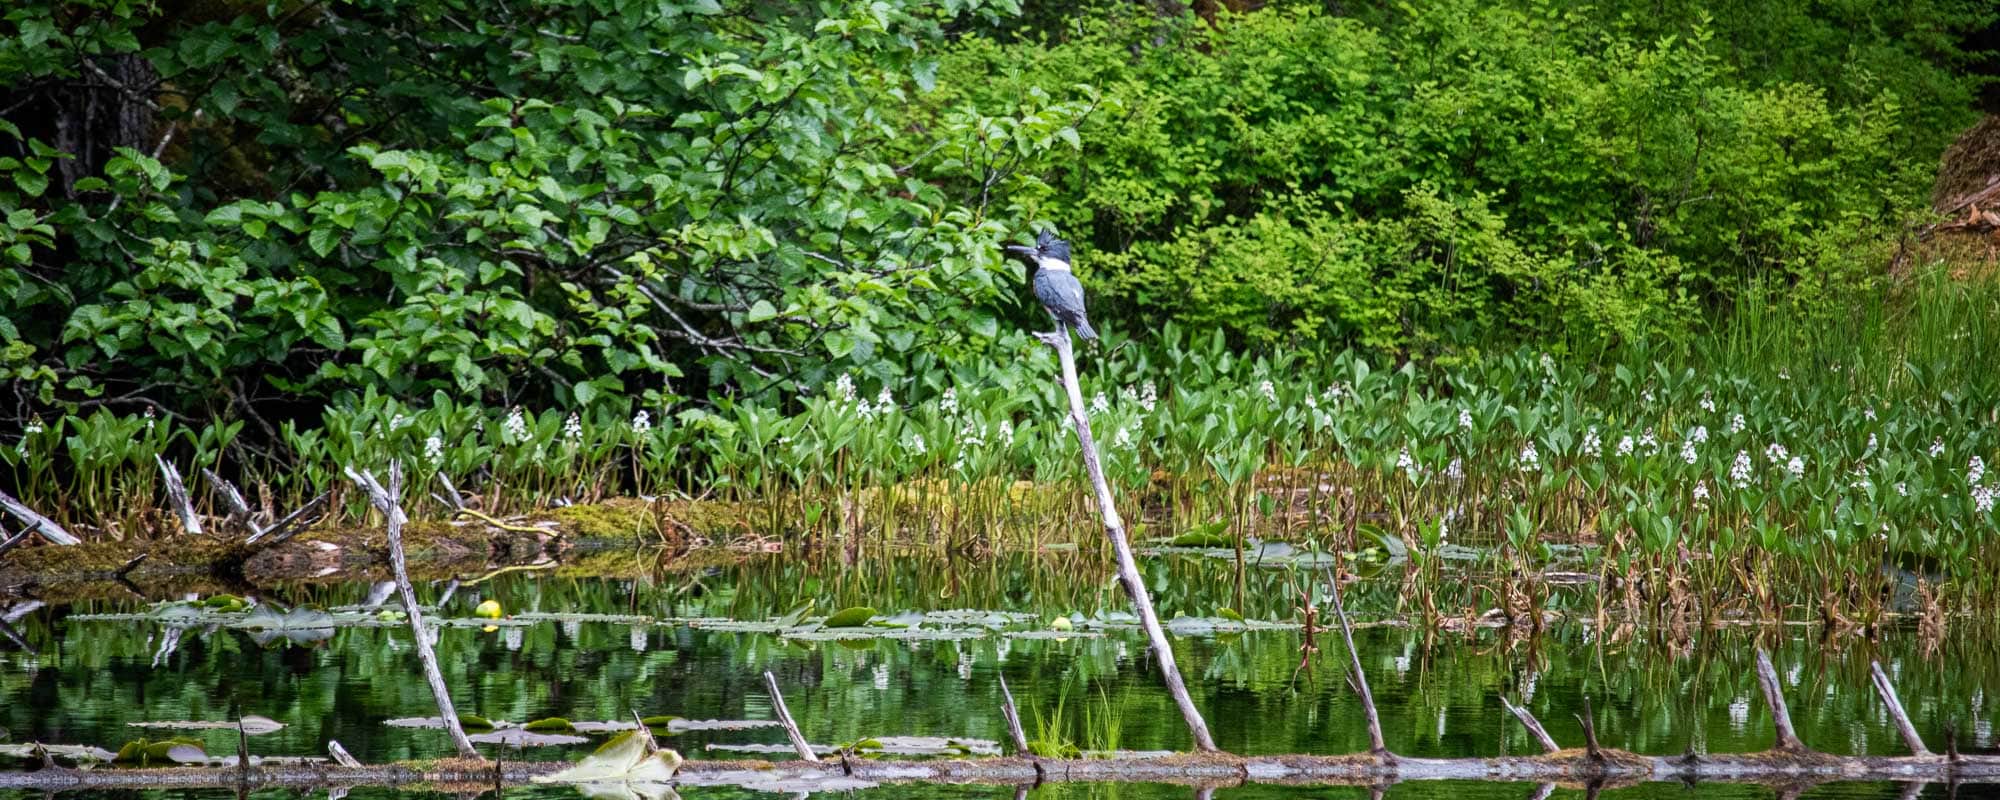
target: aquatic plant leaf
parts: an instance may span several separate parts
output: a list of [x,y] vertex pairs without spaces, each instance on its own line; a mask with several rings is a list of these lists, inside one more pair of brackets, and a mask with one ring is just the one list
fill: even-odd
[[674,718],[667,725],[668,729],[676,732],[689,731],[746,730],[775,727],[783,727],[781,722],[774,720],[693,720]]
[[[142,722],[127,722],[128,726],[136,727],[186,730],[237,729],[239,723],[231,721],[146,721]],[[251,736],[265,735],[283,729],[286,725],[265,717],[254,715],[246,715],[241,720],[241,726],[244,733]]]
[[1244,617],[1233,609],[1226,607],[1218,608],[1217,616],[1223,619],[1236,622],[1244,622]]
[[999,742],[981,739],[910,736],[873,737],[858,744],[856,749],[890,755],[921,756],[962,756],[966,755],[997,756],[1001,754]]
[[821,624],[821,628],[836,629],[858,627],[864,625],[879,613],[872,607],[859,606],[843,609],[827,617]]
[[578,730],[575,725],[565,718],[553,717],[530,721],[522,725],[522,729],[527,731],[538,732],[569,733]]
[[655,620],[650,616],[591,613],[550,612],[524,612],[513,615],[515,620],[624,624],[652,624]]
[[1234,540],[1222,535],[1221,531],[1226,528],[1226,523],[1216,523],[1183,533],[1168,540],[1165,546],[1177,548],[1197,548],[1201,549],[1218,548],[1233,548]]
[[609,784],[664,783],[670,782],[683,760],[674,750],[657,748],[648,732],[634,730],[621,733],[573,766],[550,775],[532,778],[535,783]]
[[474,743],[498,744],[513,747],[555,746],[587,743],[589,738],[568,734],[530,731],[523,728],[504,728],[476,734],[469,734],[467,738]]
[[[395,727],[441,729],[445,727],[444,720],[439,716],[421,717],[395,718],[383,721],[385,725]],[[469,730],[490,730],[513,727],[513,723],[491,720],[476,715],[467,714],[458,716],[462,728]]]
[[[742,743],[709,743],[704,748],[709,751],[761,754],[794,754],[797,750],[790,744]],[[824,755],[838,752],[839,748],[830,745],[811,744],[807,745],[815,754]]]

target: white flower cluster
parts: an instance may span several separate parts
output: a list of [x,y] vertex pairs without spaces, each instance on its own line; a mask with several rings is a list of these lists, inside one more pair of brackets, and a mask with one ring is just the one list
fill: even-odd
[[1539,471],[1540,467],[1539,454],[1533,442],[1529,442],[1524,445],[1519,457],[1521,470],[1525,472]]
[[1267,403],[1274,404],[1278,401],[1274,383],[1267,379],[1260,382],[1258,389],[1259,394],[1264,398]]
[[1596,457],[1601,454],[1602,446],[1602,441],[1597,428],[1593,426],[1587,429],[1581,445],[1581,452],[1588,457]]
[[518,406],[514,406],[510,411],[508,416],[504,422],[502,428],[504,436],[512,442],[518,443],[526,438],[527,430],[523,410]]
[[957,395],[955,387],[947,387],[941,396],[940,401],[940,410],[947,414],[953,414],[958,410],[959,406]]
[[429,462],[436,463],[442,461],[444,444],[442,437],[437,434],[432,434],[426,439],[424,447],[424,459]]
[[649,411],[642,409],[634,414],[631,424],[633,432],[637,434],[643,435],[649,432],[652,428],[651,417]]
[[572,412],[565,421],[563,428],[563,438],[572,443],[578,442],[582,439],[583,427],[578,413]]
[[1747,488],[1752,474],[1752,459],[1746,451],[1739,450],[1735,457],[1730,470],[1730,477],[1733,484],[1738,489]]

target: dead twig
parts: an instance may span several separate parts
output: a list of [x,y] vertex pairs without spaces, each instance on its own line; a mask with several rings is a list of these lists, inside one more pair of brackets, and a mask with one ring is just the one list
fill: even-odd
[[789,712],[774,676],[770,671],[766,670],[763,675],[774,713],[784,728],[800,760],[808,762],[820,761]]

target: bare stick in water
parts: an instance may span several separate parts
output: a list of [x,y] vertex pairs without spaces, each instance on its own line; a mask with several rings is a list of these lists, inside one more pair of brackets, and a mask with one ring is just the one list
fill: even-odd
[[1871,661],[1871,679],[1876,690],[1886,705],[1893,721],[1906,746],[1917,756],[1926,756],[1930,754],[1903,706],[1891,682],[1878,661]]
[[774,713],[785,729],[797,754],[802,761],[815,762],[819,760],[789,712],[774,676],[770,671],[765,670],[764,677],[768,693],[772,702]]
[[1037,337],[1056,350],[1061,367],[1061,376],[1070,407],[1070,416],[1089,478],[1093,484],[1102,521],[1116,558],[1119,579],[1140,618],[1164,681],[1193,737],[1195,749],[1204,752],[1219,751],[1202,716],[1189,694],[1175,660],[1171,645],[1158,619],[1126,537],[1124,527],[1098,457],[1078,379],[1071,340],[1067,326],[1059,322],[1054,333],[1036,333]]
[[1388,757],[1388,752],[1378,714],[1352,635],[1352,626],[1344,608],[1344,603],[1337,573],[1330,567],[1325,570],[1345,646],[1349,655],[1350,679],[1362,701],[1364,715],[1370,738],[1370,752],[1379,757]]
[[999,679],[1003,702],[1002,711],[1003,717],[1018,755],[1025,757],[1032,755],[1023,729],[1015,702],[1003,674]]
[[356,472],[352,467],[345,468],[346,475],[368,494],[372,505],[385,516],[392,571],[415,641],[415,648],[444,725],[462,758],[479,759],[480,755],[464,731],[438,664],[408,573],[401,535],[407,519],[396,497],[401,488],[400,467],[391,462],[389,486],[385,488],[369,471]]
[[1541,745],[1545,752],[1555,753],[1561,749],[1545,728],[1531,712],[1523,706],[1516,706],[1512,704],[1503,696],[1501,700],[1504,708],[1518,720],[1535,740]]
[[1603,761],[1603,756],[1594,725],[1594,713],[1590,699],[1587,695],[1582,698],[1583,712],[1577,716],[1582,726],[1586,742],[1586,754],[1593,761]]
[[240,525],[254,530],[252,520],[252,511],[241,492],[234,484],[208,468],[203,468],[202,472],[215,495],[221,499],[230,512],[226,523]]
[[184,484],[182,477],[177,468],[156,453],[155,458],[158,467],[162,474],[168,497],[176,512],[185,533],[192,535],[199,535],[203,533],[203,529]]
[[1759,647],[1755,656],[1757,677],[1771,711],[1777,738],[1774,749],[1782,751],[1804,751],[1808,749],[1796,735],[1777,673],[1765,650]]

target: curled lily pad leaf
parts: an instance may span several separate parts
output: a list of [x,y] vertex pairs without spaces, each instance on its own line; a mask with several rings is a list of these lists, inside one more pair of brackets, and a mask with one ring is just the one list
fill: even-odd
[[829,629],[854,628],[864,625],[879,613],[872,607],[858,606],[840,610],[829,616],[821,623],[821,627]]
[[532,778],[535,783],[608,784],[664,784],[670,782],[683,760],[675,751],[658,748],[648,732],[636,730],[620,733],[574,766],[550,775]]
[[[705,746],[708,751],[760,754],[796,754],[796,749],[790,744],[738,743],[710,743]],[[838,752],[839,748],[830,745],[808,744],[809,748],[817,755],[826,755]]]
[[579,729],[567,719],[558,717],[553,717],[530,721],[522,725],[523,730],[534,732],[551,733],[565,733],[574,732]]
[[745,730],[774,727],[781,727],[782,723],[775,720],[696,720],[674,719],[667,723],[668,730],[677,731]]
[[640,615],[629,615],[585,613],[523,612],[514,615],[514,619],[526,621],[545,621],[626,624],[649,624],[655,621],[651,617]]
[[828,629],[787,631],[783,634],[786,638],[803,641],[828,641],[866,639],[884,639],[914,641],[953,641],[985,638],[986,634],[983,630],[954,629],[849,627]]
[[468,739],[475,743],[497,744],[515,747],[556,746],[588,743],[589,739],[576,735],[553,733],[544,733],[526,730],[522,728],[504,728],[482,733],[468,735]]
[[[443,729],[445,725],[442,717],[423,717],[396,718],[383,721],[385,725],[394,727]],[[459,717],[460,726],[468,730],[489,730],[512,727],[512,723],[491,720],[475,715],[466,714]]]
[[1167,541],[1165,546],[1179,548],[1232,548],[1235,542],[1221,533],[1227,527],[1226,523],[1216,523],[1183,533]]
[[[126,723],[133,727],[190,730],[222,729],[233,730],[238,728],[238,722],[214,721],[148,721]],[[246,715],[241,720],[241,728],[246,735],[255,736],[272,733],[282,729],[286,725],[265,717],[254,715]]]

